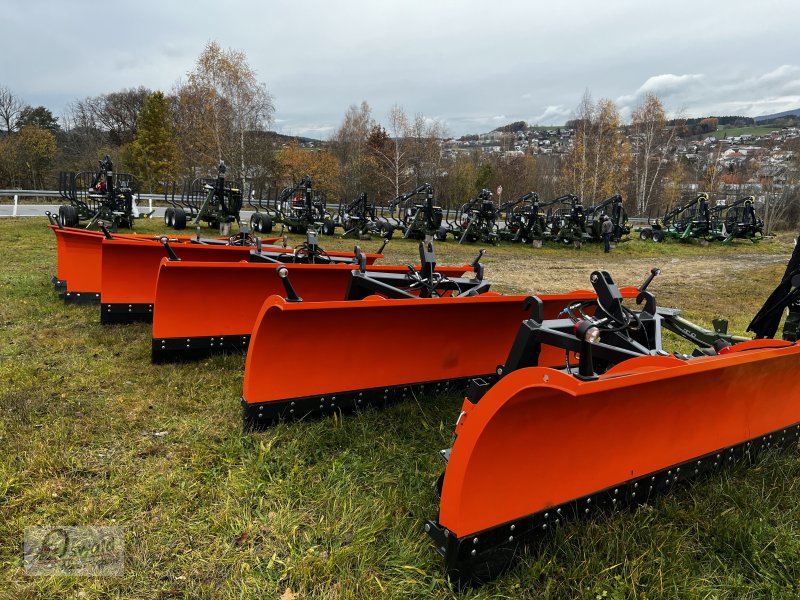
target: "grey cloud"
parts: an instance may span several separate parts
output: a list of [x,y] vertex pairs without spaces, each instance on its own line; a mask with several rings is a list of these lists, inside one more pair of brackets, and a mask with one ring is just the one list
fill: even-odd
[[[668,3],[621,0],[603,4],[592,0],[546,3],[517,0],[489,3],[482,0],[413,0],[382,2],[309,0],[254,3],[232,0],[223,6],[209,0],[198,0],[191,5],[151,0],[112,4],[102,9],[88,0],[6,0],[4,7],[4,46],[24,50],[0,54],[0,81],[31,104],[44,104],[59,115],[70,101],[138,85],[167,91],[191,69],[207,40],[241,50],[276,98],[276,125],[282,132],[315,132],[328,136],[340,123],[348,105],[367,99],[377,120],[385,120],[392,105],[399,104],[410,114],[436,115],[455,136],[492,129],[504,121],[525,120],[547,125],[563,123],[575,110],[586,88],[597,98],[615,98],[626,116],[648,90],[659,95],[671,112],[685,109],[693,115],[739,111],[750,114],[800,106],[800,67],[790,61],[800,54],[800,39],[795,30],[800,7],[795,0],[774,0],[767,4],[743,0],[708,0],[700,10],[696,0],[672,0]],[[742,44],[740,40],[753,40],[755,23],[765,23],[765,43]],[[104,36],[109,22],[116,32],[110,39]]]

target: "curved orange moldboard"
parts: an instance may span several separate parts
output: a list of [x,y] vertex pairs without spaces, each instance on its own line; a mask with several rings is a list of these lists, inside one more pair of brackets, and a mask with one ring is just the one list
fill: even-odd
[[474,405],[466,401],[445,474],[442,490],[439,523],[459,538],[511,523],[515,520],[586,496],[788,427],[800,421],[800,346],[785,343],[780,347],[755,349],[761,341],[743,343],[740,351],[682,361],[673,357],[634,359],[621,363],[605,378],[585,383],[558,371],[540,367],[519,370],[502,379]]
[[[375,396],[374,400],[391,400],[390,395],[406,393],[404,386],[442,382],[460,382],[464,378],[493,375],[497,366],[505,361],[521,324],[531,313],[524,308],[526,296],[487,295],[475,297],[401,300],[369,299],[353,302],[286,303],[281,297],[271,297],[265,302],[256,322],[246,361],[243,394],[246,418],[267,422],[281,416],[297,417],[360,404],[359,399]],[[545,318],[553,319],[571,302],[595,298],[593,291],[579,291],[567,294],[541,295]],[[315,361],[313,377],[309,376],[302,361],[292,364],[274,359],[276,347],[288,355],[299,356],[309,351],[325,360]],[[564,364],[564,351],[543,345],[540,360],[547,365]],[[635,295],[635,288],[623,288],[624,297]]]
[[[101,321],[105,323],[124,322],[141,319],[149,320],[152,316],[152,305],[155,301],[156,283],[161,260],[166,257],[166,251],[160,242],[133,242],[121,239],[103,240],[101,275],[102,289]],[[226,262],[230,263],[248,260],[252,246],[221,246],[183,243],[172,245],[172,249],[181,261],[194,262]],[[350,258],[353,254],[330,252],[330,256]],[[131,311],[137,313],[136,318],[129,319],[126,306],[130,305]],[[367,258],[373,262],[383,255],[371,254]],[[264,248],[281,252],[282,248]]]
[[[104,232],[73,228],[60,228],[51,224],[49,226],[56,236],[57,248],[57,280],[62,284],[56,287],[66,288],[65,300],[69,302],[97,302],[101,293],[102,279],[101,273],[102,253],[102,243],[105,238]],[[114,234],[115,239],[134,240],[138,243],[152,243],[161,236],[130,234]],[[189,241],[189,236],[170,237],[174,244]]]
[[[102,303],[153,303],[159,266],[166,253],[164,246],[158,241],[146,243],[116,239],[103,241],[102,262]],[[171,247],[181,260],[195,261],[236,262],[248,259],[252,247],[246,246],[222,246],[191,244],[176,244]]]
[[[285,296],[285,289],[281,279],[277,274],[277,265],[261,263],[220,263],[178,262],[162,259],[157,281],[153,317],[153,338],[190,338],[214,336],[251,335],[262,305],[272,295]],[[351,278],[351,272],[358,266],[345,264],[323,265],[299,265],[288,265],[289,278],[293,286],[304,302],[344,300]],[[466,265],[458,267],[441,267],[438,272],[448,277],[461,277],[472,268]],[[409,272],[406,266],[378,266],[367,266],[368,271],[390,272],[400,274]]]

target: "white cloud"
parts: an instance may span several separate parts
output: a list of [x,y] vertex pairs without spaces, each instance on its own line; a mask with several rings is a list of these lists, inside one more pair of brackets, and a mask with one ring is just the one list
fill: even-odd
[[631,94],[618,97],[617,102],[622,118],[627,119],[646,93],[653,93],[661,99],[667,111],[674,114],[679,111],[689,116],[727,115],[757,116],[800,107],[800,65],[782,65],[767,72],[753,72],[745,74],[723,71],[705,74],[664,74],[650,77]]
[[544,125],[557,124],[562,124],[569,119],[573,111],[573,109],[565,107],[564,105],[552,105],[546,107],[542,113],[530,119],[530,124],[540,124]]

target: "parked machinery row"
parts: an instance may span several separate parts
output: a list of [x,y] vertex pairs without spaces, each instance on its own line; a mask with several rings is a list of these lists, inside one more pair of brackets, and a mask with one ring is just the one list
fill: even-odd
[[755,198],[750,196],[739,199],[730,204],[710,206],[710,198],[708,193],[700,193],[691,201],[666,212],[662,217],[653,222],[648,219],[648,227],[640,229],[640,239],[646,240],[651,239],[659,244],[666,239],[687,240],[696,239],[728,243],[735,239],[745,239],[755,242],[762,238],[764,223],[755,212]]
[[350,202],[340,201],[337,210],[331,211],[323,193],[313,189],[311,178],[306,176],[296,185],[285,189],[273,199],[251,199],[248,204],[255,211],[250,220],[252,231],[268,234],[277,223],[287,227],[290,232],[301,233],[312,228],[327,236],[339,233],[346,238],[367,239],[375,235],[389,239],[397,232],[407,239],[433,239],[444,241],[450,236],[460,243],[475,242],[495,245],[500,240],[523,243],[548,240],[564,243],[601,241],[600,222],[603,216],[608,215],[614,225],[613,241],[618,241],[631,233],[620,194],[587,209],[576,195],[569,194],[542,203],[534,191],[498,206],[489,190],[484,189],[454,211],[445,211],[437,201],[431,184],[425,183],[408,192],[399,195],[384,206],[379,206],[364,192]]

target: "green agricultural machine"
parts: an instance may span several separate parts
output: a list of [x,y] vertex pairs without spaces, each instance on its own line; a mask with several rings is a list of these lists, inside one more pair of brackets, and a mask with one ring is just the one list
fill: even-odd
[[[401,195],[393,199],[385,209],[389,214],[382,214],[381,219],[404,233],[403,237],[407,239],[430,239],[435,238],[440,241],[446,239],[447,229],[442,227],[443,219],[443,212],[441,206],[435,204],[432,185],[428,183],[424,183],[412,191]],[[424,196],[424,201],[418,202],[416,196]]]
[[587,237],[587,218],[581,199],[573,194],[566,194],[549,203],[555,206],[561,205],[561,207],[551,211],[547,219],[547,223],[549,227],[549,239],[566,244],[573,244],[578,248]]
[[611,237],[612,242],[618,243],[631,234],[631,228],[628,222],[628,216],[623,206],[623,200],[620,194],[616,194],[590,208],[586,209],[587,223],[587,231],[589,235],[588,241],[597,242],[602,241],[602,236],[601,229],[603,216],[608,216],[614,227]]
[[139,214],[134,200],[135,180],[132,175],[125,173],[114,174],[113,164],[110,156],[106,155],[99,163],[99,170],[95,172],[60,172],[59,177],[59,194],[70,203],[59,206],[58,216],[61,224],[68,227],[79,227],[82,220],[89,220],[86,229],[92,228],[99,222],[108,223],[112,232],[120,228],[133,229],[135,217]]
[[241,228],[240,213],[242,206],[241,185],[237,182],[226,181],[225,177],[226,169],[224,162],[220,161],[218,166],[216,179],[197,179],[189,181],[185,184],[183,193],[180,199],[167,199],[171,206],[166,209],[164,219],[167,226],[177,230],[182,230],[186,228],[188,221],[198,226],[203,220],[212,228],[220,228],[220,233],[227,234],[230,229],[230,224],[235,221]]
[[395,227],[386,220],[378,218],[375,204],[370,201],[366,192],[362,192],[356,199],[349,203],[340,203],[338,212],[332,219],[334,227],[340,227],[344,230],[343,237],[364,240],[370,239],[374,234],[384,239],[391,239],[394,233]]
[[688,203],[677,207],[668,212],[659,220],[640,230],[640,239],[645,240],[651,239],[659,244],[668,238],[683,241],[698,239],[704,242],[717,241],[728,243],[736,239],[745,239],[756,242],[763,237],[763,222],[755,212],[755,197],[749,196],[738,200],[729,205],[709,206],[709,193],[701,193]]
[[451,233],[460,244],[466,242],[478,242],[496,245],[499,238],[497,221],[499,212],[492,199],[492,193],[487,189],[482,189],[475,197],[462,205],[458,210],[455,222],[449,223],[444,229],[446,233]]

